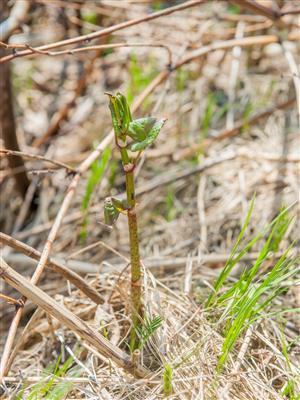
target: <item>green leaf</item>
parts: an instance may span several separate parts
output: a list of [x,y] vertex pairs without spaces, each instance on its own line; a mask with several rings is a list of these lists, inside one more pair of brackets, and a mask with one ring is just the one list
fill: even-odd
[[[152,144],[157,137],[166,120],[165,119],[157,120],[156,121],[151,128],[151,121],[153,121],[152,117],[147,118],[149,119],[148,123],[143,122],[142,124],[137,124],[134,126],[138,128],[135,131],[136,135],[137,134],[141,137],[141,141],[137,138],[135,142],[134,143],[130,145],[130,150],[133,152],[139,151],[144,149],[151,144]],[[143,125],[145,126],[145,130],[143,135],[141,134],[141,130]],[[138,121],[140,120],[135,120]]]
[[112,197],[110,198],[105,199],[104,206],[104,214],[105,224],[112,226],[117,220],[119,216],[120,212],[126,210],[126,206],[125,202],[122,201]]
[[171,365],[169,364],[165,364],[164,368],[163,379],[163,388],[164,396],[169,396],[171,395],[173,390],[172,388],[172,384],[173,370]]
[[137,328],[137,330],[140,340],[139,348],[142,349],[147,341],[162,324],[163,320],[162,320],[161,316],[157,315],[152,318],[153,319],[145,317],[144,323],[141,327]]
[[115,95],[108,93],[107,94],[109,97],[109,106],[111,113],[112,122],[115,133],[117,137],[123,139],[127,132],[129,125],[132,120],[130,109],[125,96],[119,92]]
[[139,142],[145,140],[147,136],[153,127],[157,120],[156,118],[152,117],[144,117],[146,118],[142,118],[134,120],[129,124],[128,135],[134,140]]

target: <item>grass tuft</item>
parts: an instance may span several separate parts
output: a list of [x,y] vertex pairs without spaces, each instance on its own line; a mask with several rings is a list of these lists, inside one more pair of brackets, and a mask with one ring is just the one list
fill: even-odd
[[[287,229],[292,220],[288,215],[288,209],[282,209],[276,218],[238,252],[238,248],[242,241],[245,232],[248,226],[254,205],[254,197],[253,197],[243,226],[233,249],[227,262],[218,277],[214,285],[214,291],[209,297],[206,305],[213,310],[223,310],[219,322],[220,325],[224,323],[223,333],[224,337],[221,353],[218,362],[217,370],[220,372],[224,365],[237,340],[241,335],[250,325],[266,316],[265,312],[268,307],[275,298],[287,290],[287,283],[290,278],[297,273],[298,269],[293,268],[299,258],[291,258],[289,254],[293,244],[290,245],[276,263],[272,257],[273,252],[277,251]],[[264,236],[268,231],[268,236],[256,260],[251,267],[244,271],[237,282],[229,283],[228,278],[230,273],[239,260],[249,251],[256,242]]]
[[72,388],[73,384],[72,381],[63,381],[57,382],[57,378],[62,378],[65,376],[72,377],[76,377],[80,376],[81,368],[77,366],[71,368],[73,361],[73,357],[69,357],[60,367],[59,365],[62,357],[59,357],[55,364],[50,364],[43,372],[44,378],[41,378],[41,381],[36,384],[30,389],[29,393],[26,387],[22,388],[16,395],[15,400],[42,400],[40,399],[49,400],[61,400],[65,398]]
[[138,327],[137,328],[137,332],[140,340],[139,343],[139,349],[141,350],[145,345],[149,339],[162,324],[162,319],[160,315],[156,316],[151,319],[146,317],[142,326]]

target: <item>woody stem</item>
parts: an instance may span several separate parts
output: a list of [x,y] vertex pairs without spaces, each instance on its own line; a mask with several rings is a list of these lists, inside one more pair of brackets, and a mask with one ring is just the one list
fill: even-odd
[[138,348],[137,328],[140,326],[142,313],[141,300],[141,270],[139,246],[138,231],[136,209],[135,189],[134,178],[134,164],[130,162],[127,150],[124,148],[120,149],[124,171],[126,176],[126,188],[128,209],[127,210],[130,245],[131,269],[131,288],[132,324],[130,346],[132,351]]

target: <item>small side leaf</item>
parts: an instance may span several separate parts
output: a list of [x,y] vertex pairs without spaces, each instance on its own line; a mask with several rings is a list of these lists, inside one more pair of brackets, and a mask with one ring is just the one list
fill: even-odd
[[127,205],[125,201],[118,200],[117,198],[111,197],[106,199],[105,198],[104,207],[104,216],[105,224],[108,225],[112,226],[117,220],[119,216],[120,212],[121,212],[127,209]]
[[164,119],[160,119],[162,120],[157,120],[153,125],[148,132],[145,132],[144,139],[140,140],[139,139],[137,140],[129,146],[129,148],[132,152],[136,152],[144,149],[151,144],[152,144],[157,137],[166,120]]
[[146,118],[142,118],[134,120],[129,124],[128,135],[135,141],[140,141],[138,142],[145,140],[145,139],[153,127],[157,120],[156,118],[152,117],[144,117]]
[[104,208],[104,216],[105,224],[108,225],[112,226],[117,220],[119,216],[120,212],[114,205],[112,202],[113,201],[109,198],[107,199],[105,199]]

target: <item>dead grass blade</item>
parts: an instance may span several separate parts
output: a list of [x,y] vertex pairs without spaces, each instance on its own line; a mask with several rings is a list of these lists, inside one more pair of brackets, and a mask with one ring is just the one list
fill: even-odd
[[[48,260],[46,264],[47,266],[64,277],[80,290],[89,298],[97,304],[103,303],[103,299],[96,290],[86,283],[84,279],[79,275],[62,264],[51,260]],[[11,247],[21,252],[32,259],[39,260],[41,255],[39,251],[26,244],[19,241],[15,239],[10,236],[0,232],[0,243]]]
[[18,273],[12,268],[1,258],[0,269],[0,275],[3,280],[17,290],[24,296],[29,299],[70,329],[73,332],[79,335],[91,345],[92,345],[98,350],[100,354],[114,362],[118,366],[126,370],[130,373],[137,377],[144,377],[150,372],[140,365],[134,365],[128,355],[120,349],[112,344],[89,326],[89,325],[67,309],[59,304],[44,292]]

